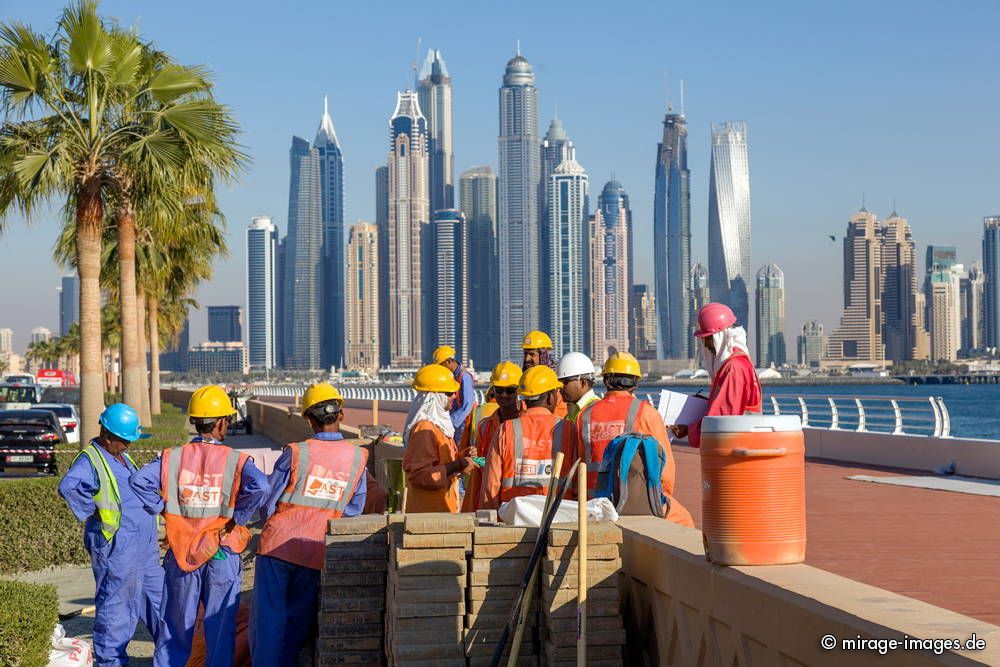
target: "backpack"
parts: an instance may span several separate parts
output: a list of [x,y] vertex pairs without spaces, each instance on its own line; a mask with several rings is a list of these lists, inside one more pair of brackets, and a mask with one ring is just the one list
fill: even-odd
[[637,433],[626,433],[616,437],[609,443],[604,451],[599,470],[595,497],[609,498],[620,515],[651,515],[664,518],[669,510],[669,501],[662,489],[662,470],[666,463],[666,456],[657,440],[653,436]]

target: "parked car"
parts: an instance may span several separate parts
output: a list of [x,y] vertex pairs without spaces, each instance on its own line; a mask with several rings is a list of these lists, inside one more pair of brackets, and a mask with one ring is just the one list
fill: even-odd
[[66,436],[55,413],[49,410],[8,410],[0,411],[0,472],[15,469],[34,469],[39,473],[57,474],[54,450],[57,446],[66,444]]
[[35,382],[35,378],[29,374],[14,374],[6,376],[2,381],[7,384],[32,384]]
[[77,445],[80,441],[80,419],[75,406],[71,404],[49,403],[40,403],[32,406],[32,409],[43,410],[48,410],[55,413],[64,432],[68,443]]
[[29,409],[31,406],[40,402],[43,388],[34,384],[6,383],[0,385],[0,410],[18,410]]

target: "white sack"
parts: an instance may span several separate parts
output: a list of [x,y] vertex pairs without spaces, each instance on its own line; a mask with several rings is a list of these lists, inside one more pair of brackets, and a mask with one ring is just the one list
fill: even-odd
[[[529,495],[515,498],[501,505],[498,515],[504,524],[516,526],[540,526],[542,521],[542,515],[545,503],[545,496],[539,495]],[[587,501],[587,509],[588,521],[617,521],[619,516],[610,500],[606,498],[598,498]],[[553,523],[578,523],[578,505],[576,501],[563,500],[556,513]]]

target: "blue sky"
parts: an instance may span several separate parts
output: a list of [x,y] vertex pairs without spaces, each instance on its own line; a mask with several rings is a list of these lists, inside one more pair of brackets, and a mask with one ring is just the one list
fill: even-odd
[[[235,108],[245,133],[242,140],[255,161],[237,185],[221,195],[232,253],[196,295],[203,305],[244,304],[244,229],[253,214],[271,214],[284,231],[288,204],[288,149],[292,133],[312,139],[320,120],[325,94],[345,153],[347,221],[374,219],[374,168],[385,161],[387,128],[397,89],[410,86],[418,36],[423,48],[441,48],[453,79],[456,174],[474,164],[496,164],[497,88],[516,39],[536,71],[543,132],[556,107],[597,192],[613,171],[628,191],[636,223],[637,279],[652,281],[651,216],[655,151],[669,94],[678,103],[678,80],[685,79],[692,189],[693,257],[706,260],[709,123],[740,119],[749,122],[754,268],[775,260],[786,274],[786,330],[790,351],[803,320],[816,318],[832,330],[840,314],[842,253],[839,238],[864,192],[869,208],[884,218],[893,204],[912,224],[921,258],[926,243],[955,244],[964,263],[979,259],[982,217],[1000,213],[1000,77],[996,65],[996,26],[1000,24],[1000,4],[993,1],[781,3],[749,8],[746,3],[600,2],[410,3],[340,2],[162,2],[104,1],[101,8],[186,63],[205,64],[215,72],[218,98]],[[56,231],[53,221],[39,217],[30,227],[14,217],[0,239],[0,327],[14,328],[19,349],[33,326],[58,327],[57,289],[60,272],[50,258]],[[63,4],[39,0],[0,0],[0,16],[49,32]],[[205,310],[192,317],[192,344],[205,337]]]

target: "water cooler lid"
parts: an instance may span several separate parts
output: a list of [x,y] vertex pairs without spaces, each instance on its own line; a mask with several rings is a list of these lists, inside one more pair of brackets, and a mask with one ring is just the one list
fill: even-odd
[[740,416],[707,416],[702,419],[701,433],[738,433],[761,432],[796,432],[801,431],[801,418],[797,415],[770,415],[749,414]]

